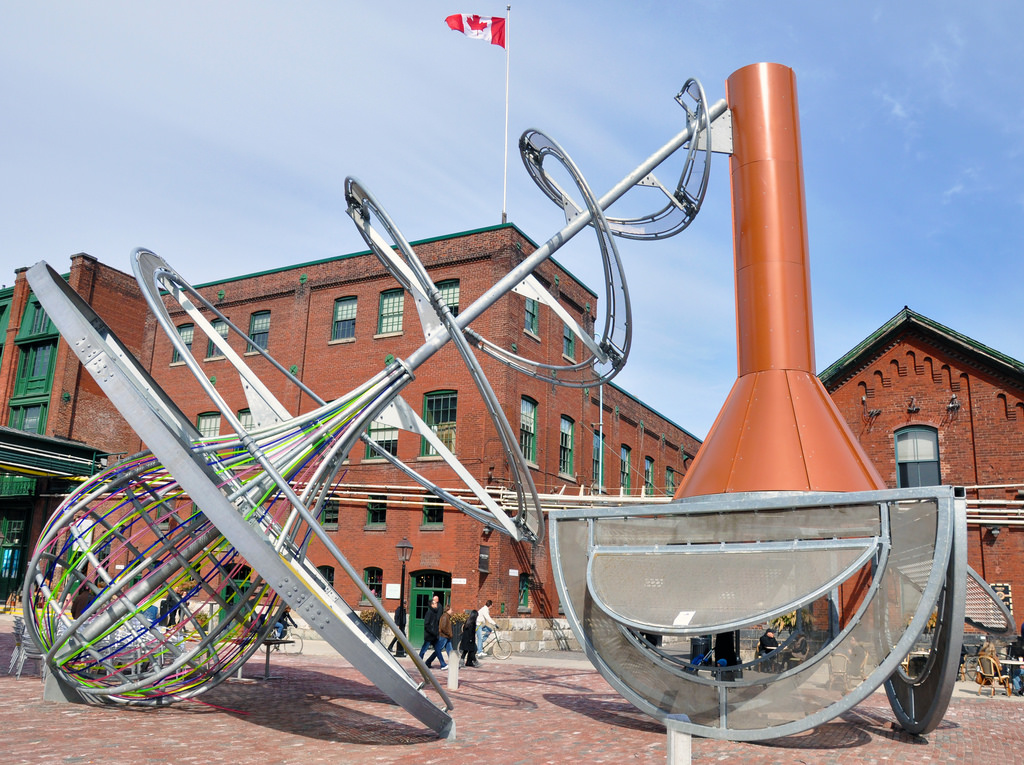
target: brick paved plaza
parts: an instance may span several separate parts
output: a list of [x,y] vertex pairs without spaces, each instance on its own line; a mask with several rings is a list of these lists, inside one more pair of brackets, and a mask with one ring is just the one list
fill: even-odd
[[[665,763],[666,741],[664,729],[628,704],[576,654],[515,656],[508,663],[490,659],[479,669],[462,669],[460,690],[451,692],[457,729],[456,741],[441,741],[381,694],[343,660],[309,640],[303,656],[273,656],[272,671],[277,679],[263,682],[263,652],[246,666],[245,676],[256,681],[226,683],[200,698],[159,709],[105,708],[44,702],[34,664],[21,680],[0,673],[0,717],[3,721],[4,761],[7,765],[47,763],[106,763],[110,765],[256,763],[261,765],[335,763],[454,763],[487,762],[496,765],[555,763]],[[693,762],[787,763],[1024,763],[1024,706],[1019,698],[976,696],[974,686],[964,684],[957,692],[945,722],[926,738],[916,738],[892,729],[893,717],[883,693],[874,695],[850,713],[812,732],[755,745],[693,739]],[[5,662],[13,646],[9,627],[3,623],[0,654]]]

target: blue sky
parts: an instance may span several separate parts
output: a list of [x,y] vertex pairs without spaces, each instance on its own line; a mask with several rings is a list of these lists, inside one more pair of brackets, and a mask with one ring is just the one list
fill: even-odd
[[[365,249],[344,211],[344,178],[354,174],[376,195],[409,240],[499,224],[502,199],[505,55],[500,48],[463,37],[443,24],[449,13],[505,14],[505,3],[483,2],[119,2],[0,4],[0,152],[0,282],[10,284],[14,268],[45,260],[64,271],[70,255],[83,251],[127,272],[132,249],[150,247],[196,283]],[[786,64],[796,72],[803,144],[818,370],[832,362],[906,306],[1017,359],[1024,359],[1021,323],[1024,112],[1022,93],[1024,6],[1017,2],[787,3],[735,2],[514,2],[510,23],[509,218],[539,244],[565,225],[558,210],[532,185],[513,147],[525,129],[540,128],[564,146],[599,196],[682,127],[674,96],[688,77],[700,78],[711,102],[724,96],[724,80],[737,68],[763,60]],[[704,209],[688,231],[663,243],[619,242],[634,306],[634,351],[618,383],[696,435],[704,437],[736,376],[730,201],[727,160],[718,156]],[[587,240],[556,257],[593,284],[598,272]]]

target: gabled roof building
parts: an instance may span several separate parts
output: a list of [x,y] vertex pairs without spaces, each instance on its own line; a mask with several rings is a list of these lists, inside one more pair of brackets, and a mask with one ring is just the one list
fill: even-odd
[[947,484],[966,487],[968,498],[968,563],[1011,603],[1016,593],[1024,597],[1024,364],[906,307],[818,375],[889,487]]

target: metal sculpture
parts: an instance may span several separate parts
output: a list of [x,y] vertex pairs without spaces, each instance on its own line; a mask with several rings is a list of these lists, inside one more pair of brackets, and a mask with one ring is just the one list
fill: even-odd
[[[562,604],[573,629],[595,666],[631,702],[675,731],[712,738],[758,740],[792,734],[821,724],[849,709],[884,684],[899,724],[912,733],[926,733],[940,722],[952,692],[960,656],[967,576],[964,492],[947,487],[887,490],[814,373],[807,243],[795,82],[791,69],[761,63],[737,71],[728,80],[736,277],[739,377],[671,504],[620,509],[563,510],[550,513],[552,559]],[[704,667],[688,652],[661,647],[662,638],[712,638],[728,646],[737,631],[792,613],[797,620],[796,638],[766,655],[741,664],[733,644],[721,666]],[[927,658],[911,667],[904,662],[915,647]],[[1013,622],[1005,615],[988,619],[997,630]]]
[[[29,283],[65,339],[149,449],[85,482],[46,525],[31,563],[23,598],[31,632],[53,673],[52,697],[137,704],[161,704],[202,693],[233,674],[257,648],[286,602],[384,692],[441,736],[454,736],[450,699],[318,521],[344,458],[359,439],[430,492],[515,539],[541,543],[545,529],[537,492],[508,422],[474,354],[474,348],[538,380],[575,387],[603,384],[622,368],[630,349],[630,299],[614,238],[659,239],[684,231],[698,211],[708,184],[711,150],[733,153],[741,364],[741,377],[671,507],[553,512],[551,542],[558,588],[570,622],[598,670],[638,708],[687,732],[723,738],[762,739],[812,727],[851,707],[884,682],[903,727],[921,733],[937,725],[948,700],[963,628],[965,580],[963,499],[949,488],[888,492],[847,433],[814,373],[795,94],[789,69],[759,64],[730,77],[731,108],[722,100],[709,107],[699,82],[689,80],[676,98],[687,115],[685,128],[599,199],[559,144],[536,130],[524,133],[519,146],[530,177],[565,213],[567,225],[457,316],[453,316],[412,248],[375,197],[356,179],[346,180],[347,213],[377,258],[413,297],[425,336],[423,346],[335,401],[324,401],[262,349],[250,345],[318,406],[305,414],[289,413],[213,325],[247,337],[169,265],[149,250],[136,250],[132,267],[152,312],[203,390],[234,432],[226,437],[204,438],[97,315],[43,262],[29,270]],[[517,484],[517,511],[506,514],[399,395],[416,370],[450,340],[456,345],[493,421]],[[652,637],[722,634],[790,611],[835,614],[838,587],[859,587],[855,611],[832,624],[800,662],[784,667],[766,659],[709,674],[656,645]],[[587,349],[579,363],[549,366],[511,353],[471,330],[471,322],[511,290],[550,305]],[[596,232],[606,280],[605,321],[595,337],[567,316],[531,273],[588,225]],[[246,427],[207,379],[174,329],[162,293],[178,303],[239,374],[255,424]],[[311,538],[317,537],[413,657],[419,677],[410,677],[305,558]],[[373,422],[414,431],[427,440],[475,494],[478,504],[463,501],[392,456],[367,433]],[[635,217],[607,216],[604,210],[631,191],[661,195],[651,213]],[[923,668],[900,669],[934,610],[938,621]],[[682,148],[685,156],[674,191],[656,179],[653,171]],[[582,204],[554,178],[550,161],[567,174]],[[1008,613],[981,618],[1005,629]],[[423,692],[427,685],[441,697],[438,705]],[[856,654],[860,675],[848,669]]]
[[[315,535],[403,643],[405,638],[318,521],[345,455],[359,438],[422,486],[464,512],[514,538],[540,543],[545,529],[537,495],[514,435],[476,359],[471,346],[531,375],[562,385],[601,385],[620,371],[629,351],[629,305],[624,273],[603,209],[635,186],[655,185],[669,200],[646,224],[685,228],[696,212],[706,186],[706,169],[694,176],[693,164],[705,154],[694,147],[724,103],[708,111],[700,99],[691,105],[681,96],[688,120],[684,130],[598,201],[571,160],[550,138],[531,130],[520,141],[524,162],[535,179],[547,178],[542,163],[552,158],[569,172],[587,208],[575,211],[566,226],[456,317],[451,314],[411,247],[374,197],[357,180],[346,180],[347,212],[376,256],[414,298],[425,336],[423,346],[335,401],[325,402],[260,347],[249,345],[319,406],[303,415],[289,412],[213,325],[247,337],[160,257],[142,248],[133,255],[133,269],[151,311],[208,398],[233,431],[229,436],[204,438],[93,310],[44,262],[28,270],[29,282],[61,334],[149,449],[93,477],[65,501],[43,531],[30,566],[23,597],[31,634],[43,649],[52,674],[51,698],[154,705],[198,695],[235,673],[256,649],[286,602],[369,679],[439,735],[454,736],[448,695],[406,642],[421,678],[413,679],[379,643],[304,556],[307,544]],[[586,350],[579,364],[546,367],[506,353],[469,328],[472,320],[513,289],[561,310],[531,273],[587,224],[594,226],[608,283],[606,320],[597,338],[573,321],[566,322]],[[399,395],[416,370],[451,339],[457,347],[491,415],[518,484],[518,510],[511,518],[481,487]],[[366,431],[372,422],[413,430],[428,441],[476,495],[479,505],[461,500],[388,454]],[[255,423],[246,427],[211,384],[174,327],[162,295],[174,299],[238,373]],[[679,186],[671,193],[650,173],[681,147],[687,148]],[[544,193],[562,196],[567,215],[572,200],[550,183]],[[440,706],[422,692],[427,685],[441,696]]]

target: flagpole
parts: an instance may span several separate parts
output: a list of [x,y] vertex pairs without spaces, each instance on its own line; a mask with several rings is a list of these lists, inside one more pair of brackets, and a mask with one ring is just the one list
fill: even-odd
[[502,224],[507,223],[507,184],[508,162],[508,135],[509,113],[509,44],[510,12],[511,6],[507,5],[506,10],[505,33],[506,73],[505,83],[506,87],[505,98],[504,154],[503,194],[502,211]]

